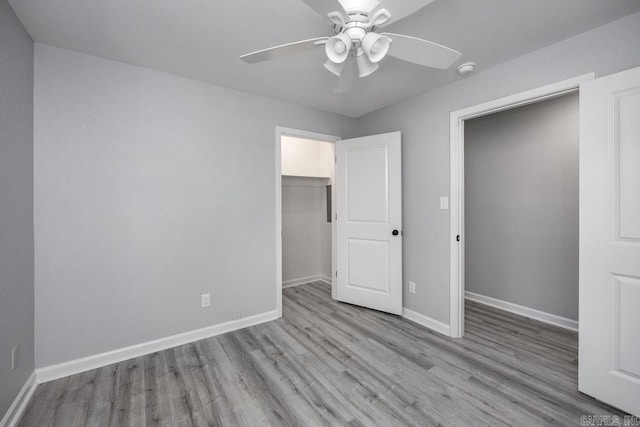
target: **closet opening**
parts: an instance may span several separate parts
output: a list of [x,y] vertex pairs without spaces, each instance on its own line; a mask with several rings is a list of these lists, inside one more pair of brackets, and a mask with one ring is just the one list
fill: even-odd
[[285,128],[277,128],[276,137],[276,222],[278,233],[277,240],[278,244],[276,261],[277,277],[277,304],[278,314],[282,316],[282,289],[315,282],[322,282],[331,286],[332,296],[335,300],[335,232],[335,193],[333,189],[335,177],[335,142],[339,137]]

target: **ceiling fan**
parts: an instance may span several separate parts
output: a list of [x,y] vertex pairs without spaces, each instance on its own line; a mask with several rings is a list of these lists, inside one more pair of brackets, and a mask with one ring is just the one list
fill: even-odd
[[378,29],[409,16],[434,0],[304,0],[309,6],[322,16],[327,17],[334,34],[330,37],[319,37],[268,48],[240,56],[241,61],[251,64],[267,61],[312,50],[323,46],[327,57],[324,67],[337,76],[341,75],[347,62],[355,58],[359,77],[366,77],[379,69],[379,62],[387,55],[423,66],[441,69],[447,69],[461,56],[460,52],[427,40],[400,34],[378,32]]

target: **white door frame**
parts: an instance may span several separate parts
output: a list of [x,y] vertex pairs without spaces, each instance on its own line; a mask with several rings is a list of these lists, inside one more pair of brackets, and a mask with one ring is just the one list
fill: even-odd
[[[465,296],[464,247],[464,121],[471,119],[553,98],[579,90],[580,84],[595,79],[595,73],[589,73],[548,85],[452,112],[450,116],[450,243],[450,337],[459,338],[464,335],[464,302]],[[461,235],[459,243],[456,239]]]
[[[280,126],[276,126],[275,135],[275,187],[276,201],[275,211],[276,233],[276,291],[277,313],[278,318],[282,316],[282,180],[281,176],[282,172],[281,157],[281,139],[282,135],[330,142],[334,143],[342,138],[331,135],[285,127]],[[335,206],[335,172],[333,172],[331,178],[332,185],[334,186],[331,196],[332,236],[331,279],[332,298],[335,298],[336,286],[335,279],[336,257],[336,239]]]

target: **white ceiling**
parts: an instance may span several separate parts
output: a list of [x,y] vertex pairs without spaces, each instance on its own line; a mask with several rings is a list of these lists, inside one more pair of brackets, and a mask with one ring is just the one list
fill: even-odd
[[[8,0],[35,41],[170,73],[222,86],[284,100],[353,117],[357,117],[461,78],[455,73],[455,66],[445,71],[429,69],[388,57],[383,60],[379,70],[368,78],[356,79],[348,93],[335,93],[338,79],[322,67],[325,59],[322,49],[266,63],[247,65],[237,58],[241,54],[298,40],[331,35],[328,24],[302,0]],[[639,0],[436,0],[413,15],[387,27],[385,31],[405,34],[427,39],[463,52],[459,63],[474,60],[481,70],[620,18],[640,10]]]

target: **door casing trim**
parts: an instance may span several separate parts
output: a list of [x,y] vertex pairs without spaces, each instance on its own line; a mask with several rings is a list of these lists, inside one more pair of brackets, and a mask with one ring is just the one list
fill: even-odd
[[[449,328],[450,336],[454,338],[461,338],[464,334],[464,300],[465,296],[464,275],[464,151],[464,122],[471,119],[519,107],[557,97],[573,92],[578,91],[581,84],[595,79],[595,73],[589,73],[568,79],[459,110],[450,113],[450,259],[450,321]],[[457,241],[457,236],[461,236],[460,241]]]

